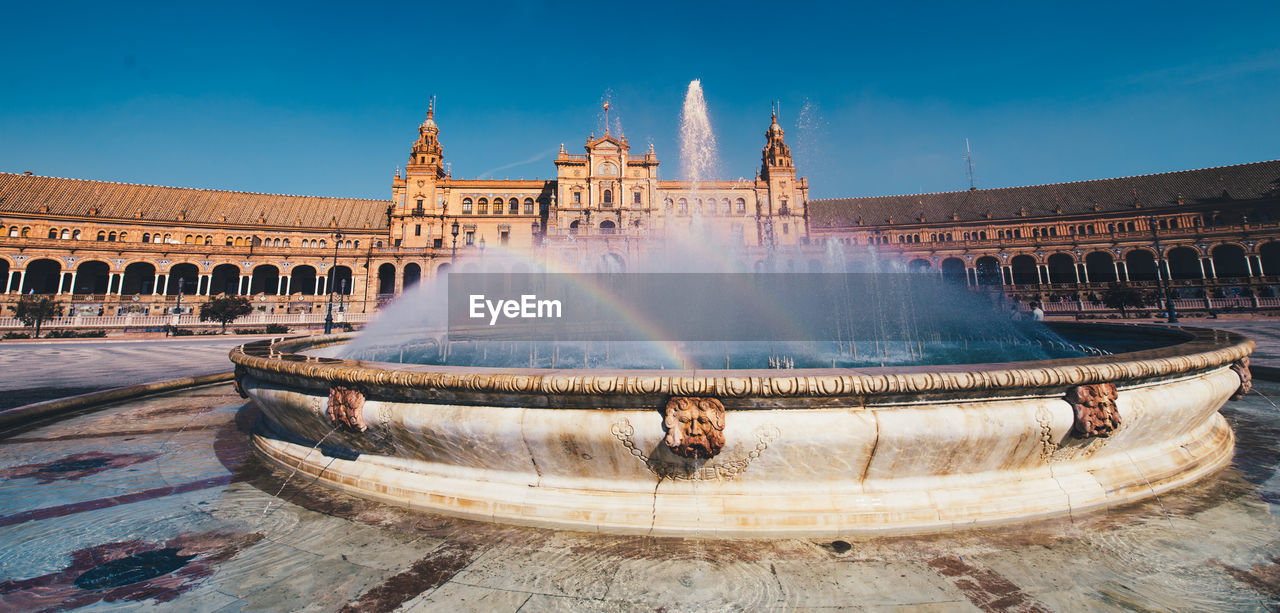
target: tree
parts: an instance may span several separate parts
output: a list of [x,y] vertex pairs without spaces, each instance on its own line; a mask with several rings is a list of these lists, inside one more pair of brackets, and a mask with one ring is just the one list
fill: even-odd
[[34,326],[33,338],[39,338],[41,324],[61,315],[63,307],[61,303],[46,296],[38,296],[29,294],[22,296],[17,304],[9,307],[14,311],[14,316],[28,326]]
[[1102,302],[1109,308],[1120,309],[1122,319],[1126,317],[1126,309],[1129,307],[1140,307],[1145,306],[1146,302],[1138,291],[1126,285],[1117,283],[1112,283],[1102,296]]
[[223,335],[227,324],[253,312],[253,307],[248,299],[238,296],[225,296],[211,299],[200,306],[200,321],[216,321],[221,323]]

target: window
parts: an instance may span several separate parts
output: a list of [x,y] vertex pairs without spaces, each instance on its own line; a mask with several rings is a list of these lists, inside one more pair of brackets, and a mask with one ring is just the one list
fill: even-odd
[[642,204],[642,193],[639,191],[634,191],[633,194],[633,204]]
[[603,192],[603,203],[606,207],[611,206],[613,202],[612,193],[612,189],[605,189]]
[[243,238],[238,237],[234,239],[234,246],[243,246],[244,242]]
[[732,206],[728,198],[723,198],[722,201],[722,206],[723,214],[728,215],[732,213]]
[[30,227],[24,227],[21,232],[21,237],[26,238],[26,237],[30,237]]
[[108,236],[108,242],[114,242],[117,240],[117,236],[115,232],[111,232]]
[[[785,223],[783,224],[782,225],[782,233],[785,235],[789,234],[789,224]],[[917,241],[915,242],[918,242],[918,234],[916,237]]]
[[191,235],[187,235],[184,239],[184,244],[185,244],[189,245],[194,244],[194,237]]
[[687,215],[689,211],[688,210],[688,203],[686,199],[682,198],[678,201],[678,206],[677,210],[678,214],[683,215]]
[[423,199],[417,199],[416,202],[416,207],[418,210],[422,210],[424,206],[424,202]]
[[501,245],[507,245],[509,241],[509,231],[502,231],[499,236]]
[[57,230],[52,228],[49,230],[48,237],[50,239],[57,239]]
[[421,236],[421,232],[422,228],[421,224],[417,224],[416,223],[414,233],[415,231],[415,236]]
[[286,248],[290,247],[290,239],[286,238],[283,241],[282,246]]
[[462,202],[462,214],[472,214],[472,207],[473,203],[471,198],[464,198]]
[[[225,240],[225,246],[234,246],[234,241],[233,237],[228,236]],[[148,236],[144,234],[143,242],[148,242]]]
[[979,240],[987,240],[987,233],[984,231],[980,231],[979,234]]
[[75,240],[80,240],[81,236],[81,231],[77,229],[73,231],[72,235],[72,239]]
[[526,198],[524,202],[524,214],[534,214],[534,202],[532,198]]
[[11,226],[9,233],[9,237],[18,237],[18,233],[19,233],[18,227],[14,226],[12,228]]
[[504,204],[504,200],[501,198],[495,198],[492,203],[492,210],[493,214],[500,214],[503,212]]
[[354,248],[358,249],[359,247],[359,242],[357,239],[354,243]]
[[514,215],[519,213],[519,202],[517,198],[512,198],[508,200],[508,213]]
[[581,192],[575,190],[573,193],[573,204],[581,204]]
[[488,200],[485,198],[480,198],[477,203],[477,213],[482,215],[488,213]]
[[122,242],[126,241],[127,239],[127,233],[122,231],[119,235],[118,240]]
[[744,198],[738,198],[736,201],[736,214],[745,214],[746,210],[746,204]]
[[[147,243],[151,242],[150,241],[150,234],[148,233],[144,233],[143,235],[142,242]],[[230,245],[230,238],[228,238],[228,245]]]
[[325,248],[327,244],[325,240],[321,239],[319,242],[319,247],[321,248]]
[[475,242],[475,230],[469,230],[465,232],[465,246],[474,246]]

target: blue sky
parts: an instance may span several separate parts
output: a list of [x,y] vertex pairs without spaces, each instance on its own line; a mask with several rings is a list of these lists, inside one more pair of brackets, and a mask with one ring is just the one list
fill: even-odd
[[387,198],[392,171],[405,161],[430,95],[438,95],[440,133],[454,176],[548,177],[559,143],[578,153],[589,132],[603,128],[599,104],[606,98],[636,153],[654,143],[665,179],[679,176],[677,119],[688,81],[702,79],[726,178],[754,175],[772,100],[781,100],[783,126],[814,198],[965,190],[964,138],[971,139],[979,187],[1036,184],[1280,159],[1280,2],[1251,3],[1007,3],[994,7],[974,3],[805,5],[798,3],[412,3],[366,6],[354,3],[146,4],[10,3],[4,10],[8,36],[0,40],[0,170],[92,179],[265,192]]

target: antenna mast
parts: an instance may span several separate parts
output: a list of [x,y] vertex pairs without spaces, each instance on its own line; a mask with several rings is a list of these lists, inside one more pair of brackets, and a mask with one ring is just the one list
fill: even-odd
[[976,190],[974,178],[973,160],[968,139],[965,137],[966,151],[964,158],[967,164],[968,174],[970,186],[970,191]]

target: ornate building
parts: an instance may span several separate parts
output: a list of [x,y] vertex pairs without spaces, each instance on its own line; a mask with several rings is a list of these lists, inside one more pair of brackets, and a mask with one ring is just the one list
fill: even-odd
[[560,148],[553,180],[467,180],[450,176],[433,109],[428,111],[403,172],[393,175],[390,201],[296,196],[149,186],[0,172],[0,304],[12,303],[20,293],[59,294],[80,314],[170,313],[182,293],[184,312],[211,294],[251,294],[260,311],[275,313],[317,312],[333,291],[348,311],[366,312],[410,286],[454,266],[475,270],[483,253],[537,253],[576,262],[595,257],[603,269],[620,270],[654,242],[647,239],[699,221],[698,230],[738,244],[761,264],[771,259],[778,270],[817,270],[836,252],[851,258],[869,249],[970,286],[1000,287],[1011,295],[1080,301],[1113,281],[1153,282],[1159,259],[1179,293],[1269,295],[1280,271],[1280,161],[1095,181],[932,194],[809,201],[807,180],[799,176],[775,116],[766,130],[761,165],[753,180],[688,182],[660,180],[655,151],[632,155],[626,137],[590,135],[579,155]]

